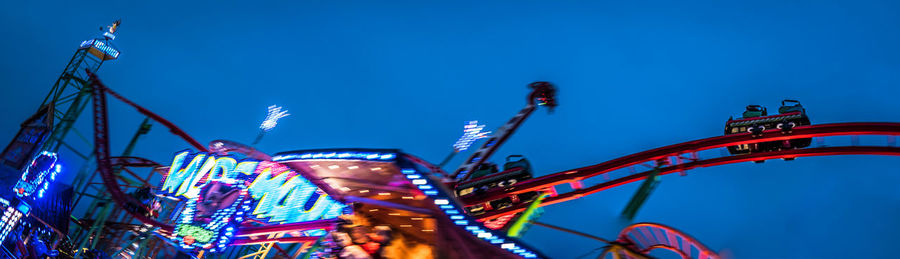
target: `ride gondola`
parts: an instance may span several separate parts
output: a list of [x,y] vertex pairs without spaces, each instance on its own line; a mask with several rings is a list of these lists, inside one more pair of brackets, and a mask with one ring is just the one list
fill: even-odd
[[[499,171],[496,165],[491,163],[485,163],[472,173],[471,179],[458,183],[455,189],[458,197],[476,196],[496,188],[503,188],[511,186],[519,182],[527,180],[533,177],[531,166],[527,159],[520,155],[512,155],[507,157],[507,161],[503,167],[503,171]],[[539,193],[535,191],[531,191],[478,204],[469,205],[464,208],[469,215],[480,215],[488,211],[506,208],[518,204],[532,202],[537,198]],[[512,218],[509,217],[501,220],[504,222],[486,222],[486,226],[493,229],[505,226]]]
[[[810,125],[810,121],[804,109],[798,100],[785,99],[778,111],[778,114],[772,115],[768,115],[766,107],[758,105],[748,105],[740,118],[735,118],[731,117],[726,123],[725,128],[725,135],[749,133],[755,135],[760,135],[765,131],[771,129],[780,129],[784,135],[791,132],[793,128],[800,126]],[[730,154],[735,155],[793,149],[808,147],[811,144],[812,138],[806,138],[802,139],[797,139],[737,145],[727,147]]]

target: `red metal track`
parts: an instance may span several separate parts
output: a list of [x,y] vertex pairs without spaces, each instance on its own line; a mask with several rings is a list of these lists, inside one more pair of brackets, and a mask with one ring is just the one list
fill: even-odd
[[[108,138],[108,124],[106,100],[106,92],[136,109],[142,114],[165,126],[174,134],[180,137],[200,151],[208,152],[207,148],[178,127],[173,123],[127,99],[108,88],[92,73],[88,72],[91,79],[94,114],[94,138],[96,149],[97,168],[105,186],[110,193],[113,201],[120,207],[126,207],[128,203],[140,204],[137,200],[122,191],[117,181],[112,168],[124,166],[135,166],[139,167],[158,166],[155,162],[141,158],[133,157],[110,157]],[[294,231],[315,228],[330,228],[334,225],[332,221],[326,220],[276,226],[241,229],[241,233],[246,236],[253,236],[268,233],[275,229],[286,231]],[[125,210],[133,217],[144,224],[154,227],[158,227],[162,233],[170,233],[174,232],[174,226],[163,223],[133,211]],[[315,241],[315,239],[292,237],[273,240],[264,239],[250,240],[235,240],[232,245],[253,244],[273,241],[288,242],[300,242]],[[250,148],[238,149],[250,157],[259,158],[267,155]],[[238,146],[232,142],[219,141],[226,149]],[[231,151],[229,150],[216,150],[220,151]]]
[[[123,102],[137,109],[140,113],[165,126],[174,134],[180,137],[199,150],[203,152],[208,152],[206,147],[179,128],[173,123],[158,115],[127,99],[110,89],[105,87],[96,77],[95,75],[91,74],[92,82],[96,82],[95,85],[103,86],[103,91],[109,94]],[[105,97],[103,99],[105,102]],[[103,109],[105,112],[105,107]]]
[[[720,258],[716,253],[692,237],[682,232],[667,226],[655,223],[637,223],[627,227],[620,232],[617,241],[622,242],[629,243],[644,254],[649,254],[652,249],[666,249],[677,253],[683,258],[714,259]],[[692,255],[693,248],[697,248],[698,254]]]
[[[837,123],[798,127],[790,134],[782,134],[778,129],[766,131],[762,136],[755,137],[750,134],[740,134],[714,137],[677,144],[637,153],[590,166],[534,178],[503,189],[495,189],[477,197],[465,197],[461,199],[465,204],[477,204],[505,197],[510,195],[532,191],[551,190],[557,185],[566,184],[579,185],[582,180],[640,163],[721,147],[761,142],[817,137],[848,135],[880,135],[893,136],[900,135],[900,123]],[[662,173],[678,172],[698,167],[704,167],[759,160],[813,156],[865,154],[866,155],[900,155],[900,148],[888,147],[832,147],[830,148],[814,148],[790,150],[724,157],[697,161],[661,168]],[[644,179],[648,173],[642,173],[611,180],[598,185],[586,188],[579,188],[571,192],[548,198],[541,204],[545,206],[578,198],[620,185]],[[527,204],[521,204],[509,208],[489,212],[475,217],[481,220],[486,220],[513,213],[523,211]]]
[[[761,142],[818,137],[845,135],[900,135],[900,123],[839,123],[797,127],[791,134],[783,134],[777,129],[770,130],[757,137],[746,134],[727,135],[682,143],[637,153],[595,165],[553,174],[525,181],[502,190],[494,190],[478,197],[462,198],[466,204],[480,203],[515,194],[552,188],[556,185],[570,183],[577,187],[585,179],[636,164],[715,148]],[[98,170],[115,203],[123,208],[130,202],[136,202],[133,197],[124,193],[119,187],[112,170],[114,162],[109,154],[107,109],[105,93],[109,93],[114,97],[136,108],[139,112],[164,125],[174,134],[182,138],[200,151],[208,151],[205,147],[169,121],[132,102],[104,86],[95,75],[89,72],[93,88],[92,93],[94,113],[94,137]],[[723,157],[697,161],[660,168],[660,174],[684,171],[695,168],[769,159],[814,156],[863,154],[868,155],[891,155],[900,156],[900,148],[892,147],[852,147],[811,148]],[[631,175],[586,188],[579,188],[570,192],[547,198],[542,205],[549,205],[575,199],[617,186],[644,179],[650,172]],[[487,213],[476,217],[481,221],[523,211],[528,204],[521,204],[512,207]],[[171,233],[175,227],[160,222],[139,213],[127,211],[131,216],[145,224],[156,227]],[[272,240],[235,240],[234,244],[261,242],[268,242]],[[295,239],[285,241],[304,242],[315,240]],[[117,160],[115,164],[134,162],[126,160]]]
[[[108,139],[108,127],[106,99],[104,92],[108,90],[99,80],[94,74],[88,71],[88,75],[91,77],[93,105],[94,111],[94,131],[95,151],[97,164],[97,168],[105,185],[113,200],[118,206],[125,208],[129,203],[140,204],[132,197],[121,190],[116,180],[116,177],[112,169],[113,165],[110,155]],[[174,232],[174,226],[163,223],[135,211],[124,210],[133,217],[143,223],[170,232]],[[177,135],[181,136],[187,140],[193,140],[182,131],[169,122],[143,108],[137,108],[144,114],[162,123],[168,127]],[[128,103],[135,107],[141,107],[129,101]],[[201,144],[199,148],[204,148]]]

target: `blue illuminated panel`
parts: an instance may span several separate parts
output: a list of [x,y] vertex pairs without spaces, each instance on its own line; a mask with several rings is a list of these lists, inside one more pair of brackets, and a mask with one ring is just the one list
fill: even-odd
[[6,238],[12,230],[16,227],[23,217],[27,216],[30,210],[30,206],[29,206],[23,202],[21,202],[15,207],[10,206],[10,201],[0,198],[0,213],[3,213],[0,216],[0,243],[4,242]]
[[25,215],[28,215],[30,211],[30,206],[23,202],[19,204],[16,209],[20,212]]
[[[95,55],[104,60],[112,59],[116,59],[119,55],[120,52],[110,45],[101,40],[97,39],[91,39],[82,42],[80,46],[82,49],[86,48],[90,48],[97,51],[99,53],[94,53]],[[103,54],[109,57],[103,57],[97,54]]]
[[34,158],[23,173],[20,180],[16,184],[13,190],[18,197],[43,198],[50,182],[55,181],[56,177],[61,172],[61,166],[57,163],[58,157],[56,153],[44,151]]
[[248,212],[250,202],[247,188],[242,181],[229,182],[216,179],[205,184],[197,198],[189,200],[181,214],[181,218],[177,223],[173,239],[186,249],[198,248],[219,251],[223,250],[233,236],[235,230],[243,219],[236,220],[235,217]]
[[451,201],[448,195],[439,190],[441,188],[434,188],[430,178],[414,169],[409,168],[400,170],[415,185],[431,198],[433,199],[435,204],[450,218],[453,223],[469,232],[474,236],[517,255],[527,258],[538,258],[539,254],[535,251],[533,251],[502,233],[487,228],[467,215],[460,213],[463,209],[459,206]]
[[322,191],[316,186],[289,168],[276,162],[244,159],[240,161],[228,156],[217,156],[200,152],[192,154],[188,151],[182,151],[175,155],[168,173],[157,190],[157,194],[186,200],[186,206],[177,222],[173,240],[187,250],[198,248],[213,251],[222,251],[232,239],[235,231],[241,222],[250,219],[266,224],[283,224],[335,218],[340,215],[346,206],[336,201]]
[[329,152],[302,152],[281,154],[277,155],[272,158],[273,161],[279,161],[315,159],[336,159],[359,160],[369,160],[386,162],[393,161],[396,157],[396,153],[384,152],[367,152],[363,151],[359,152],[354,152],[350,151],[346,152]]

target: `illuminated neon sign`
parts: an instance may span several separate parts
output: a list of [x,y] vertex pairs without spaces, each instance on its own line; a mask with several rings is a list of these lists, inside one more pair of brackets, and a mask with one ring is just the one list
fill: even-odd
[[[174,239],[187,249],[198,248],[222,251],[233,235],[234,231],[243,219],[241,216],[249,211],[248,191],[243,181],[222,181],[222,179],[215,179],[206,183],[201,190],[200,195],[195,199],[188,200],[177,224]],[[241,217],[239,221],[236,217]]]
[[61,170],[61,166],[57,163],[58,157],[56,153],[44,151],[32,159],[32,160],[13,189],[17,196],[22,197],[28,197],[32,195],[36,192],[38,198],[42,198],[50,182],[55,180],[56,176]]
[[0,243],[3,243],[10,232],[14,231],[21,219],[28,216],[31,208],[28,204],[20,200],[14,200],[13,203],[19,203],[17,204],[11,204],[7,199],[0,198],[0,213],[3,216],[0,216]]
[[91,39],[82,42],[80,46],[81,49],[88,48],[93,48],[99,51],[103,54],[112,57],[108,59],[115,59],[119,56],[120,52],[110,45],[103,42],[103,41],[96,39]]
[[334,218],[341,214],[346,206],[333,200],[316,186],[289,168],[276,162],[251,160],[247,159],[239,161],[229,156],[216,156],[201,152],[192,154],[188,151],[183,151],[176,154],[167,175],[156,192],[161,195],[187,200],[185,208],[178,219],[174,238],[183,248],[198,248],[221,251],[231,239],[237,226],[246,219],[250,219],[269,224],[282,224]]

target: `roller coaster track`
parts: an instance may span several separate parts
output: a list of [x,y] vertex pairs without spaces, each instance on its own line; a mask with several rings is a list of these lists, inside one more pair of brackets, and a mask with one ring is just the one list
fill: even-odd
[[[615,179],[608,179],[604,182],[585,188],[583,180],[603,175],[608,177],[607,173],[634,165],[662,160],[675,162],[660,168],[660,175],[684,171],[700,167],[707,167],[751,161],[761,161],[780,158],[789,159],[800,157],[844,155],[879,155],[900,156],[900,148],[893,146],[895,136],[900,135],[900,123],[836,123],[797,127],[789,133],[782,133],[779,129],[767,130],[757,137],[747,133],[713,137],[671,145],[629,155],[594,165],[556,173],[524,181],[508,187],[490,190],[483,194],[473,197],[464,197],[460,200],[465,204],[477,204],[531,191],[543,191],[552,194],[540,206],[544,206],[576,199],[621,185],[645,179],[651,172],[634,173]],[[838,136],[860,136],[862,135],[877,135],[888,136],[889,146],[852,146],[808,148],[728,156],[708,159],[702,159],[697,156],[697,152],[722,147],[763,142],[819,137]],[[475,216],[480,222],[524,211],[529,204],[520,204]],[[561,194],[556,188],[568,184],[572,190]]]
[[[105,186],[111,195],[113,201],[120,207],[127,207],[131,204],[142,204],[133,197],[125,193],[117,181],[117,177],[113,168],[134,167],[156,167],[160,165],[152,161],[136,157],[111,157],[109,152],[108,133],[108,122],[106,106],[106,93],[137,109],[140,113],[165,126],[174,134],[182,138],[192,146],[203,152],[209,152],[206,147],[179,128],[175,124],[127,99],[108,88],[93,74],[89,73],[91,77],[92,95],[94,106],[94,137],[96,149],[97,169]],[[166,224],[136,211],[126,210],[133,218],[150,227],[157,227],[160,234],[170,235],[174,232],[175,227],[170,224]],[[213,144],[221,143],[225,149],[215,150],[219,152],[226,152],[233,151],[242,153],[255,158],[264,158],[268,156],[264,153],[223,140],[213,141]],[[317,228],[330,228],[334,222],[309,222],[305,224],[276,227],[282,232],[293,231],[300,229],[308,229],[308,225]],[[254,228],[243,230],[241,236],[258,237],[272,232],[271,228]],[[250,240],[236,240],[236,244],[251,244],[266,241],[264,239]],[[297,238],[287,238],[277,241],[286,242],[292,241],[303,242],[308,240]]]
[[[91,81],[93,107],[95,154],[98,171],[113,201],[119,206],[125,208],[130,204],[141,204],[135,198],[125,193],[120,187],[116,180],[116,176],[113,170],[114,166],[124,166],[149,165],[152,161],[137,158],[115,159],[111,157],[108,138],[109,131],[107,113],[106,93],[137,109],[140,113],[165,126],[174,134],[180,137],[199,150],[206,151],[205,147],[172,123],[114,92],[101,83],[94,73],[88,71]],[[164,232],[173,233],[174,226],[156,220],[136,211],[126,210],[131,216],[142,223],[153,227],[157,227]]]
[[[106,93],[134,107],[142,114],[164,125],[174,134],[180,137],[197,149],[203,152],[210,150],[221,153],[234,152],[244,153],[249,156],[259,158],[265,158],[269,155],[233,142],[222,140],[213,141],[208,149],[192,138],[172,123],[119,95],[102,84],[95,74],[90,74],[93,105],[94,111],[94,133],[95,149],[98,172],[113,201],[120,207],[127,207],[131,204],[140,204],[136,199],[122,190],[116,178],[115,168],[157,166],[154,162],[144,159],[129,157],[116,158],[110,156],[108,138],[108,126]],[[315,241],[318,237],[278,237],[274,234],[289,232],[304,229],[331,229],[335,224],[335,220],[320,220],[309,222],[274,226],[246,227],[240,228],[236,237],[243,237],[233,241],[232,245],[243,245],[260,244],[273,242],[286,243],[306,243]],[[460,227],[452,229],[466,238],[459,237],[455,240],[459,242],[467,241],[469,245],[486,248],[498,255],[525,254],[526,257],[540,257],[537,251],[533,252],[523,244],[510,240],[503,244],[504,247],[494,246],[486,241],[477,241],[483,237],[468,236],[468,230],[464,230]],[[124,210],[136,220],[148,227],[152,227],[159,235],[170,236],[174,231],[174,226],[159,221],[132,210]],[[440,218],[446,225],[463,224],[452,220],[447,214]],[[450,189],[444,189],[443,194],[449,198]],[[437,167],[426,163],[424,168],[433,169]],[[491,230],[478,230],[488,234]],[[496,240],[500,242],[505,242],[501,239]]]
[[[892,146],[894,137],[900,134],[900,123],[838,123],[798,127],[786,134],[777,129],[769,130],[756,137],[748,133],[714,137],[677,144],[637,153],[594,165],[534,178],[502,189],[491,190],[477,197],[464,197],[460,199],[464,204],[481,203],[531,191],[543,191],[552,194],[540,205],[545,206],[579,198],[621,185],[645,179],[651,172],[634,173],[585,188],[582,181],[637,164],[664,160],[675,162],[659,168],[659,175],[685,171],[696,168],[781,158],[788,159],[800,157],[842,155],[883,155],[900,156],[900,148]],[[133,197],[125,193],[117,181],[114,168],[131,167],[151,167],[159,165],[149,160],[133,157],[111,157],[108,140],[108,122],[106,100],[106,93],[135,108],[140,113],[165,126],[175,135],[180,137],[199,151],[205,152],[209,150],[171,122],[127,99],[103,85],[95,75],[90,73],[94,114],[94,136],[97,167],[105,186],[116,204],[121,207],[140,203]],[[858,136],[862,135],[881,135],[890,137],[889,146],[851,146],[807,148],[700,159],[696,152],[723,147],[754,143],[829,136]],[[241,235],[247,239],[235,240],[235,244],[254,244],[273,241],[263,237],[274,232],[279,232],[301,226],[278,226],[241,229]],[[256,158],[264,158],[269,156],[262,152],[223,141],[214,141],[210,149],[216,152],[240,152]],[[175,227],[134,211],[125,210],[135,219],[149,227],[154,227],[159,234],[170,235]],[[472,217],[483,221],[523,211],[529,204],[521,204],[494,211]],[[640,249],[662,248],[672,250],[684,248],[643,242],[629,238],[633,243],[641,245]],[[275,241],[294,242],[310,242],[313,238],[303,237],[286,237]],[[313,227],[332,225],[330,221],[305,223]],[[571,191],[559,193],[556,187],[567,184],[571,186]],[[410,159],[434,170],[441,170],[419,159]]]
[[[114,168],[138,167],[157,167],[161,165],[147,159],[136,157],[111,157],[109,152],[108,133],[108,122],[106,104],[106,93],[137,109],[140,113],[165,126],[174,134],[180,137],[196,149],[202,152],[208,152],[209,150],[173,123],[127,99],[108,88],[92,73],[88,72],[91,82],[94,113],[94,135],[97,169],[114,202],[119,206],[124,208],[131,204],[142,204],[133,197],[124,192],[118,182]],[[335,223],[334,219],[275,226],[242,228],[238,236],[249,238],[245,240],[235,240],[234,244],[244,245],[275,241],[284,242],[309,242],[308,238],[294,238],[288,237],[267,241],[264,235],[310,229],[331,229]],[[244,154],[251,158],[268,160],[270,156],[266,154],[247,146],[238,143],[225,140],[215,140],[210,145],[210,149],[215,152],[222,153],[235,152]],[[132,217],[147,226],[157,228],[156,232],[166,235],[171,235],[175,228],[173,225],[164,223],[138,212],[125,210]]]
[[[615,243],[623,244],[628,247],[639,252],[644,255],[649,254],[651,250],[660,249],[668,250],[677,253],[683,258],[712,259],[719,259],[720,257],[713,251],[692,237],[682,232],[670,227],[664,225],[653,223],[637,223],[627,227],[621,231]],[[608,258],[604,255],[609,252],[621,254],[621,258],[633,258],[623,251],[612,251],[615,249],[610,249],[606,251],[598,258]],[[692,253],[697,250],[697,254]]]

